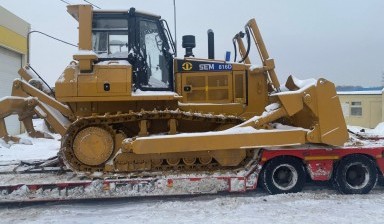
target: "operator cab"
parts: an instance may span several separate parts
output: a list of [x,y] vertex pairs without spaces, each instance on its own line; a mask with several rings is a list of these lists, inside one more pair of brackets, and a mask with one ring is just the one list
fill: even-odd
[[99,61],[118,60],[127,60],[132,66],[132,71],[134,90],[139,89],[145,91],[173,91],[173,59],[174,45],[166,21],[162,20],[160,16],[136,11],[133,7],[128,11],[94,11],[92,25],[92,49],[97,55]]

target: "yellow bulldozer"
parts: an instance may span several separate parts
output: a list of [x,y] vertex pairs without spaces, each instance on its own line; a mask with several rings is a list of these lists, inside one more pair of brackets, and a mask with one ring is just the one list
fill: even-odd
[[[334,84],[324,79],[299,80],[291,76],[282,88],[274,71],[275,63],[269,56],[255,20],[250,20],[245,26],[245,31],[235,35],[233,41],[241,60],[233,62],[214,59],[211,54],[208,59],[194,58],[195,37],[191,35],[183,36],[183,47],[187,50],[184,57],[176,58],[174,53],[176,48],[166,21],[159,16],[138,11],[134,9],[113,11],[95,10],[89,5],[70,5],[67,10],[79,23],[79,49],[55,84],[55,92],[51,91],[35,79],[36,73],[27,66],[18,71],[22,78],[14,81],[12,95],[0,100],[0,136],[6,141],[19,141],[7,133],[4,118],[12,114],[17,114],[31,137],[50,137],[45,133],[34,130],[31,119],[35,114],[44,119],[63,139],[59,156],[66,166],[76,172],[92,173],[96,172],[113,173],[123,173],[140,171],[195,170],[213,170],[225,167],[234,168],[245,165],[256,158],[260,149],[281,146],[312,144],[342,145],[349,138]],[[262,65],[253,67],[249,54],[252,41],[258,51]],[[212,40],[209,45],[211,53],[213,44]]]

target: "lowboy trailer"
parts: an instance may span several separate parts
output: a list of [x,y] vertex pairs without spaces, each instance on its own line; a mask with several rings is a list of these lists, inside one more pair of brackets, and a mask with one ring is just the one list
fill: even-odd
[[343,194],[367,194],[375,187],[379,177],[383,175],[384,169],[384,161],[383,157],[384,147],[380,146],[380,139],[366,138],[364,142],[358,141],[346,143],[353,146],[338,147],[305,145],[299,147],[278,147],[261,149],[256,158],[237,170],[230,169],[211,172],[204,171],[198,172],[180,172],[136,173],[129,176],[117,176],[104,178],[101,173],[99,177],[82,177],[71,172],[52,170],[46,167],[33,172],[1,172],[0,177],[1,203],[49,201],[60,201],[90,199],[124,198],[148,196],[169,196],[203,194],[213,194],[221,192],[243,192],[255,190],[260,184],[269,194],[290,193],[300,192],[308,180],[330,182],[337,191]]

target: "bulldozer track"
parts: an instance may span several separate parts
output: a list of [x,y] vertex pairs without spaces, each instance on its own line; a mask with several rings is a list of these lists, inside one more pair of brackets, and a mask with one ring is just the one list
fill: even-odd
[[[147,111],[123,113],[98,115],[78,118],[68,129],[65,135],[63,136],[62,147],[60,151],[60,156],[67,167],[76,172],[91,174],[98,172],[113,174],[118,173],[134,173],[138,171],[158,171],[162,172],[171,170],[182,171],[202,171],[206,170],[210,171],[222,168],[218,162],[210,156],[208,152],[196,152],[192,158],[190,153],[183,153],[182,150],[177,153],[139,155],[122,151],[119,146],[124,139],[138,137],[140,131],[125,130],[134,126],[139,127],[141,121],[145,121],[149,123],[162,121],[167,123],[172,119],[179,123],[186,122],[194,122],[200,124],[211,125],[217,128],[215,129],[202,130],[202,132],[207,131],[213,131],[228,126],[234,126],[243,122],[243,119],[235,116],[216,115],[188,112],[176,110],[155,111]],[[96,131],[104,130],[104,134],[108,133],[115,139],[113,151],[106,161],[98,165],[90,165],[80,161],[76,155],[74,148],[74,144],[81,145],[76,143],[76,136],[83,130],[90,127],[95,127]],[[252,150],[248,150],[246,157],[239,167],[248,162],[253,156]],[[168,130],[163,130],[163,132],[152,132],[148,128],[148,136],[152,134],[167,134]]]

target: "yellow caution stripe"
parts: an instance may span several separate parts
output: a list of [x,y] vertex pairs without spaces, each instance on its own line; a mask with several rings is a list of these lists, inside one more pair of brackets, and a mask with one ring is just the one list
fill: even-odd
[[0,25],[0,47],[1,45],[16,51],[20,53],[25,54],[27,53],[27,38],[22,36],[23,35],[18,34],[11,30],[7,28]]
[[308,161],[319,160],[337,160],[341,157],[334,155],[336,156],[308,156],[304,157],[304,160]]

